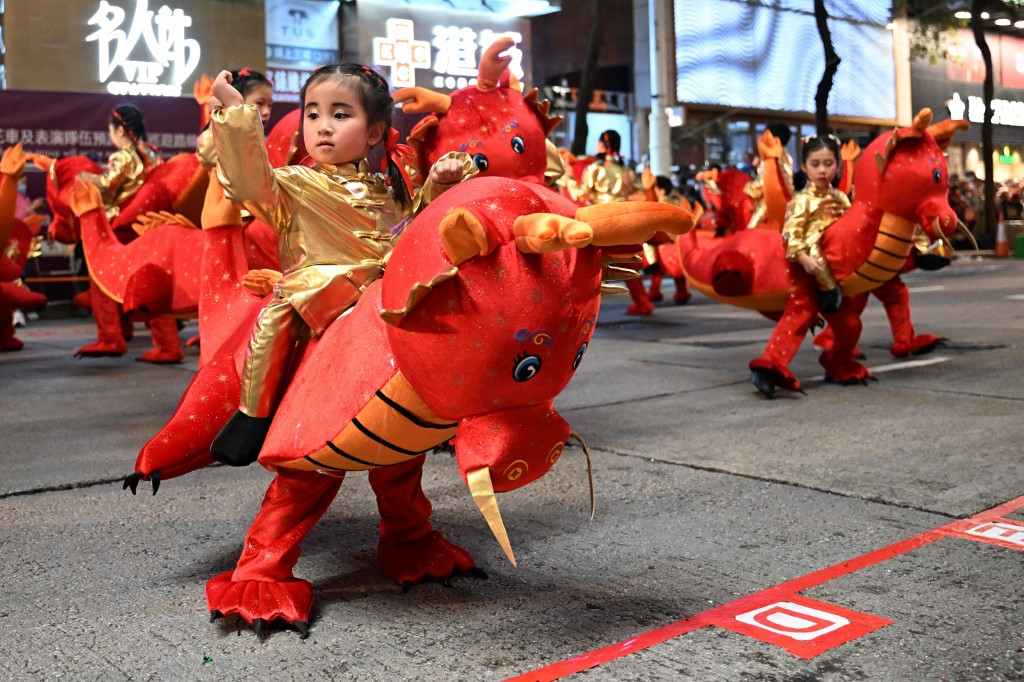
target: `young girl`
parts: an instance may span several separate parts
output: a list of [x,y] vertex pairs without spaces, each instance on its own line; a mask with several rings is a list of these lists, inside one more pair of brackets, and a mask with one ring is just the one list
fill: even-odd
[[606,130],[600,136],[597,145],[597,160],[586,168],[581,179],[582,193],[581,200],[593,204],[626,201],[634,191],[635,178],[632,170],[625,166],[620,153],[621,137],[615,130]]
[[846,195],[831,185],[838,169],[840,151],[838,141],[832,136],[811,138],[804,143],[802,154],[802,168],[808,180],[804,189],[794,195],[788,206],[783,227],[783,237],[786,247],[786,255],[789,260],[797,262],[808,274],[815,278],[819,288],[819,305],[822,312],[831,313],[838,310],[841,298],[840,289],[819,247],[820,240],[826,229],[849,208],[850,202]]
[[[268,125],[271,114],[273,102],[273,85],[265,75],[248,67],[230,72],[231,78],[231,86],[239,92],[242,97],[243,103],[254,106],[258,112],[260,120],[264,128]],[[203,165],[209,168],[216,166],[217,159],[214,147],[212,128],[208,125],[197,139],[197,146],[196,153]]]
[[[320,335],[334,319],[356,302],[364,289],[381,275],[391,249],[391,230],[412,204],[398,156],[397,133],[390,126],[393,103],[386,80],[368,67],[356,64],[322,66],[311,75],[301,90],[303,141],[315,166],[300,165],[271,169],[263,141],[262,126],[257,106],[245,104],[242,95],[232,85],[231,72],[221,71],[213,85],[214,109],[211,117],[219,180],[227,198],[238,202],[277,231],[283,276],[256,321],[242,375],[240,408],[212,443],[211,452],[218,461],[237,466],[249,465],[257,458],[297,349],[310,335]],[[366,158],[372,146],[387,140],[386,176],[369,170]],[[448,185],[462,178],[433,170],[428,181]]]
[[147,174],[160,162],[154,149],[146,142],[147,138],[143,116],[140,110],[129,104],[117,106],[111,113],[108,124],[108,132],[112,143],[117,149],[110,156],[103,174],[82,173],[78,176],[100,188],[108,219],[113,222],[120,212],[121,208],[141,187]]

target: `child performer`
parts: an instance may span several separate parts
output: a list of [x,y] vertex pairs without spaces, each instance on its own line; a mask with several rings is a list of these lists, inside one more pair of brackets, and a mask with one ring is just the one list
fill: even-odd
[[621,144],[621,136],[614,130],[606,130],[600,136],[597,145],[597,160],[585,168],[580,183],[583,195],[577,201],[593,204],[626,201],[634,191],[635,178],[632,170],[625,166],[620,152]]
[[[413,205],[397,149],[397,132],[390,127],[393,103],[386,80],[367,66],[349,63],[323,66],[312,73],[300,92],[303,140],[315,166],[296,165],[273,169],[268,162],[258,108],[244,103],[242,95],[231,84],[231,72],[222,71],[213,84],[214,108],[211,120],[220,182],[227,198],[238,202],[277,231],[283,276],[254,325],[243,372],[239,409],[211,444],[213,458],[235,466],[245,466],[256,460],[270,425],[287,374],[301,344],[311,335],[320,335],[334,319],[356,302],[364,289],[381,275],[391,249],[392,229]],[[370,172],[366,158],[371,147],[386,139],[388,152],[383,164],[388,176]],[[433,168],[427,182],[448,185],[461,180],[461,164],[454,163],[445,173]]]
[[788,259],[797,263],[816,280],[819,288],[818,296],[820,309],[826,314],[838,310],[842,294],[819,247],[820,240],[826,229],[849,208],[850,202],[846,195],[831,184],[837,173],[839,158],[839,143],[835,137],[812,137],[804,143],[802,153],[802,167],[808,178],[806,187],[796,194],[788,205],[783,228],[783,235]]
[[[251,105],[257,109],[262,126],[266,127],[270,119],[273,103],[273,84],[264,74],[247,67],[231,72],[231,85],[241,94],[244,104]],[[217,160],[214,145],[212,128],[208,125],[197,139],[197,155],[202,164],[209,168],[216,166]]]

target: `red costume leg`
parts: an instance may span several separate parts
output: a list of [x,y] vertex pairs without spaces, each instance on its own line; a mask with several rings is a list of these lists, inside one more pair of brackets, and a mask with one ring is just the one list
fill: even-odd
[[936,348],[943,339],[931,334],[916,335],[911,319],[909,290],[901,278],[897,276],[877,289],[873,293],[884,305],[893,337],[891,352],[895,357],[905,357],[911,354],[917,355],[929,353]]
[[301,541],[326,511],[338,492],[343,479],[306,472],[279,470],[268,490],[258,513],[244,540],[243,551],[234,570],[222,573],[209,580],[206,587],[208,608],[214,616],[237,614],[247,622],[275,620],[279,618],[292,623],[308,624],[312,602],[312,585],[307,581],[294,578],[292,570],[299,557]]
[[660,272],[651,275],[651,282],[648,293],[649,300],[653,302],[659,302],[663,300],[663,295],[661,291],[663,276]]
[[98,340],[82,347],[75,353],[75,357],[118,357],[126,353],[126,345],[122,328],[120,305],[93,284],[91,297],[92,311],[97,326]]
[[685,277],[675,277],[674,281],[676,289],[673,299],[676,305],[685,305],[691,299],[691,295],[688,289],[687,281]]
[[777,323],[762,355],[751,362],[749,366],[755,376],[755,385],[764,392],[756,380],[759,374],[773,385],[796,391],[800,390],[800,382],[789,369],[789,364],[798,351],[809,329],[818,316],[816,297],[809,284],[801,284],[789,296],[782,316]]
[[156,316],[149,321],[148,325],[150,329],[154,347],[138,358],[139,361],[157,364],[173,364],[180,363],[184,357],[181,347],[176,318],[168,315]]
[[634,278],[636,279],[627,280],[626,284],[633,302],[627,308],[627,315],[640,316],[648,316],[652,314],[654,310],[654,306],[649,299],[641,278]]
[[23,342],[15,337],[15,330],[13,322],[13,309],[5,306],[0,306],[0,352],[9,352],[18,351],[23,348]]
[[866,367],[856,360],[856,353],[862,329],[861,315],[867,303],[867,293],[844,298],[838,311],[827,317],[829,326],[834,329],[834,342],[832,350],[823,352],[818,360],[826,371],[826,380],[842,384],[864,383],[871,377]]
[[424,457],[420,456],[406,463],[369,470],[369,481],[376,495],[381,517],[377,561],[382,571],[397,582],[406,586],[427,579],[443,580],[454,575],[477,574],[472,557],[463,549],[449,542],[430,525],[431,504],[422,491],[421,480]]

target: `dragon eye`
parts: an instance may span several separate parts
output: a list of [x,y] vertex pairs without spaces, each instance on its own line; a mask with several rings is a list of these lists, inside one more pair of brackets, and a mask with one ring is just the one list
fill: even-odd
[[473,155],[473,160],[479,171],[483,172],[487,171],[489,166],[489,162],[487,156],[481,153]]
[[513,377],[516,382],[525,382],[534,378],[541,368],[541,360],[538,356],[532,355],[524,355],[516,358],[516,362],[513,373]]
[[940,169],[934,169],[933,172],[933,179],[936,184],[940,184],[942,179],[942,174]]
[[573,360],[572,365],[573,370],[576,370],[579,366],[588,348],[588,343],[584,342],[578,350]]
[[511,141],[511,146],[515,153],[519,154],[523,154],[525,151],[525,143],[522,137],[518,136],[514,136]]

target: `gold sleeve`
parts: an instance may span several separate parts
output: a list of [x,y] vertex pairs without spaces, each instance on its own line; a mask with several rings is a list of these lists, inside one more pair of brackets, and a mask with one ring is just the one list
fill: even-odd
[[621,178],[621,191],[619,196],[623,198],[627,198],[637,191],[636,188],[636,174],[630,167],[624,167]]
[[461,178],[455,183],[449,184],[442,184],[434,182],[431,178],[429,172],[422,187],[420,188],[414,201],[414,213],[423,208],[438,197],[445,191],[453,186],[478,175],[479,171],[471,155],[464,152],[448,152],[438,159],[435,164],[452,159],[458,160],[462,166]]
[[212,127],[208,126],[205,130],[203,130],[197,138],[196,154],[202,165],[208,167],[213,167],[217,165],[217,158],[213,136]]
[[581,198],[590,201],[594,201],[599,192],[598,187],[607,185],[606,176],[607,172],[601,164],[597,163],[592,163],[585,168],[579,183],[579,191]]
[[788,203],[782,231],[786,249],[786,257],[793,260],[799,253],[809,251],[809,246],[806,242],[806,229],[810,216],[809,198],[804,193],[799,193]]
[[286,194],[280,186],[268,158],[265,146],[262,125],[257,108],[252,105],[237,105],[214,110],[211,115],[211,126],[218,165],[217,170],[219,180],[228,199],[241,203],[261,219],[280,229],[289,223],[289,202]]
[[840,205],[843,209],[844,212],[851,207],[851,202],[847,194],[842,191],[837,189],[833,193],[836,200]]
[[564,160],[559,152],[557,147],[550,139],[546,139],[547,164],[544,176],[546,186],[553,188],[559,186],[562,179],[567,175],[571,175],[571,171],[567,168]]
[[138,165],[135,157],[130,150],[120,149],[110,155],[105,171],[98,178],[98,183],[102,193],[105,204],[110,204],[116,196],[119,188],[129,179],[134,166]]

